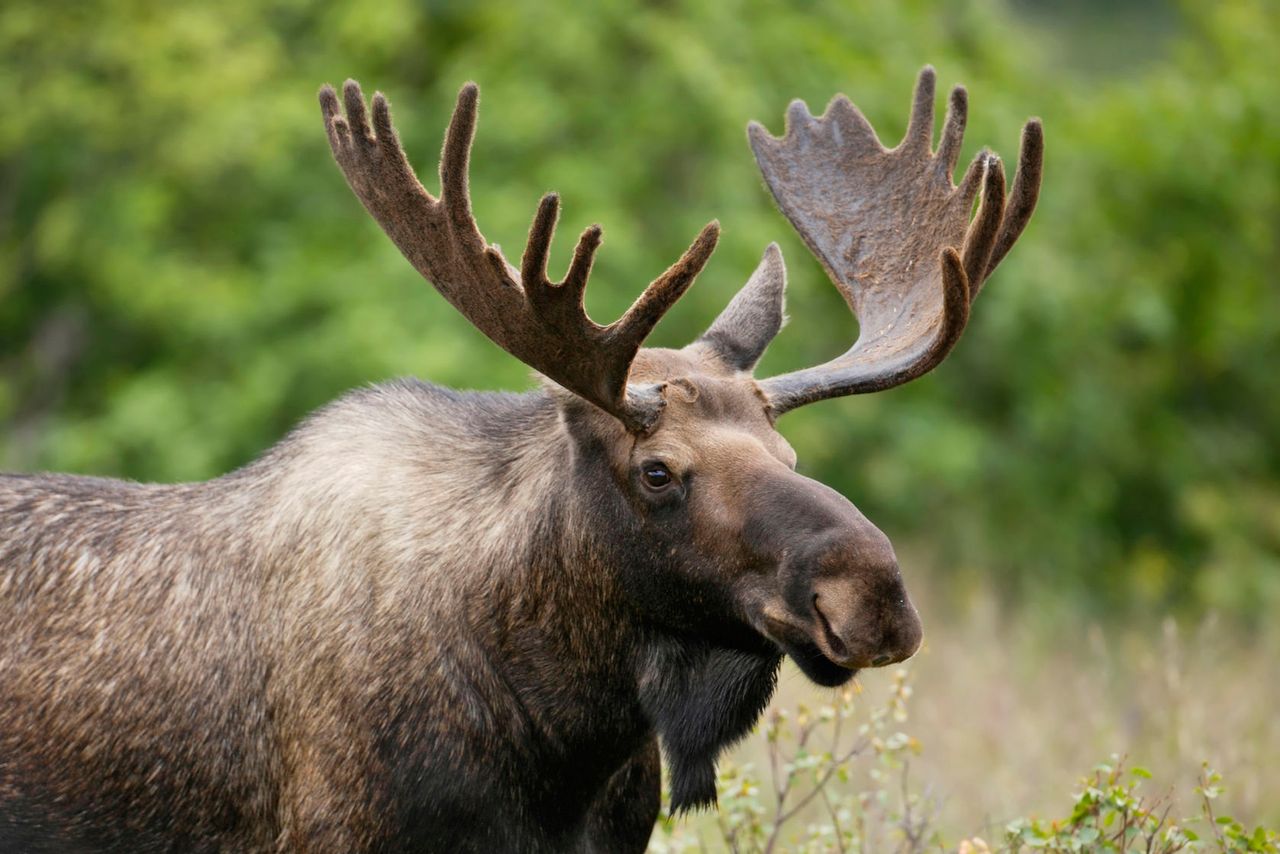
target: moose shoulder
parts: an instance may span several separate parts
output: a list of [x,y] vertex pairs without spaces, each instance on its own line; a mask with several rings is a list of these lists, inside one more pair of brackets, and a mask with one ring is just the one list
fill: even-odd
[[641,851],[658,813],[661,745],[677,810],[713,803],[716,755],[750,729],[770,697],[784,654],[817,684],[839,686],[858,671],[912,656],[922,635],[888,540],[839,493],[794,471],[795,454],[773,426],[785,411],[823,399],[891,387],[925,373],[945,358],[966,324],[973,297],[1028,223],[1038,192],[1043,141],[1038,122],[1026,125],[1017,174],[1007,198],[1000,161],[983,151],[955,186],[952,182],[967,110],[964,89],[954,90],[939,147],[933,150],[934,72],[921,72],[906,138],[887,151],[857,109],[840,96],[816,119],[797,101],[780,140],[753,124],[748,135],[770,190],[857,315],[862,333],[851,349],[826,364],[759,381],[751,371],[781,324],[785,271],[776,246],[703,337],[681,350],[641,349],[646,335],[709,260],[719,229],[713,222],[613,325],[590,321],[581,302],[601,230],[583,233],[564,281],[551,282],[545,268],[559,200],[543,198],[518,270],[482,237],[471,214],[466,174],[479,94],[464,86],[444,143],[439,199],[425,191],[407,162],[381,94],[369,110],[356,83],[319,95],[329,142],[352,189],[413,265],[482,332],[546,377],[530,394],[466,394],[408,379],[352,393],[314,414],[254,464],[206,484],[152,485],[57,475],[0,477],[0,849],[27,851]]

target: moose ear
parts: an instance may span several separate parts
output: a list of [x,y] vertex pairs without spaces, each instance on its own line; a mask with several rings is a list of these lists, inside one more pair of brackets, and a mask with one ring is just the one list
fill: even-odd
[[695,343],[705,346],[730,367],[742,371],[751,371],[784,322],[784,295],[786,284],[786,270],[781,252],[776,243],[771,243],[766,249],[760,264],[750,278],[710,327]]

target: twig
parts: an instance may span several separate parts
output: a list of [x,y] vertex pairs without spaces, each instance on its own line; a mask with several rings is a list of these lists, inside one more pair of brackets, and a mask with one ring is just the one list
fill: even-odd
[[1200,792],[1203,804],[1203,808],[1213,831],[1220,848],[1226,849],[1225,841],[1220,828],[1217,823],[1211,803],[1211,799],[1205,791],[1209,784],[1209,780],[1202,769],[1200,776]]
[[862,752],[869,744],[869,740],[864,737],[854,744],[854,746],[839,759],[833,759],[828,768],[815,784],[814,789],[789,810],[781,815],[780,822],[786,822],[811,802],[820,790],[827,784],[837,771],[838,767]]
[[831,819],[836,838],[836,844],[839,854],[847,854],[844,845],[843,831],[838,816],[838,814],[824,789],[821,793],[821,798]]
[[[766,841],[763,851],[767,854],[771,854],[775,846],[783,824],[794,812],[782,813],[785,802],[796,776],[796,770],[792,762],[791,767],[787,772],[781,788],[775,786],[777,797],[772,830]],[[816,724],[811,722],[798,730],[796,746],[798,753],[804,750]],[[810,796],[805,802],[812,799]]]

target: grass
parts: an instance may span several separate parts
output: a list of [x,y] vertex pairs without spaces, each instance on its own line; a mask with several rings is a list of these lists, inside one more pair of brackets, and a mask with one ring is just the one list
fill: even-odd
[[[929,637],[907,672],[866,672],[855,689],[843,694],[811,686],[793,667],[784,672],[779,692],[758,731],[721,761],[721,811],[669,822],[654,835],[653,850],[841,850],[833,828],[840,827],[854,851],[983,850],[968,839],[998,840],[1008,851],[1007,828],[1016,821],[1028,847],[1071,850],[1035,836],[1067,831],[1085,793],[1096,789],[1119,804],[1146,805],[1165,833],[1178,816],[1198,816],[1200,842],[1186,841],[1187,850],[1276,850],[1246,845],[1255,824],[1280,825],[1280,680],[1276,680],[1280,632],[1244,637],[1213,615],[1188,626],[1167,617],[1148,626],[1104,627],[1084,620],[1047,622],[1024,612],[1005,613],[987,596],[962,613],[932,620],[924,607]],[[1233,826],[1205,821],[1205,808],[1238,818],[1242,844],[1233,848],[1225,835]],[[1076,850],[1104,850],[1089,828]],[[1151,851],[1185,850],[1174,842],[1161,849],[1153,839]],[[812,781],[826,778],[816,795]]]

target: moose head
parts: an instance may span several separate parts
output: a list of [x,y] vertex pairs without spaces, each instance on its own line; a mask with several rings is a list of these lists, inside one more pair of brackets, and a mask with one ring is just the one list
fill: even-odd
[[751,123],[750,144],[776,202],[821,263],[857,319],[861,334],[849,350],[824,364],[765,379],[753,377],[754,366],[782,324],[786,275],[781,252],[772,244],[748,282],[704,334],[682,350],[642,349],[644,338],[705,266],[718,240],[719,223],[710,222],[678,261],[649,285],[623,317],[604,327],[589,319],[582,298],[602,233],[598,225],[583,231],[563,280],[548,278],[547,259],[560,205],[556,194],[545,195],[537,209],[518,270],[484,239],[473,218],[468,187],[469,152],[476,126],[478,88],[463,86],[443,146],[438,199],[420,185],[393,128],[387,99],[375,93],[370,112],[355,81],[343,86],[344,112],[329,86],[320,95],[332,151],[357,196],[416,269],[489,338],[548,379],[583,458],[604,461],[586,490],[593,505],[623,507],[614,530],[631,532],[627,553],[645,557],[623,576],[638,609],[658,625],[740,643],[764,640],[790,656],[815,683],[840,686],[860,669],[902,661],[916,652],[923,635],[889,540],[842,495],[795,471],[796,454],[774,427],[778,418],[797,407],[834,397],[888,389],[925,374],[948,356],[966,326],[974,298],[1029,222],[1039,191],[1043,143],[1041,125],[1034,119],[1024,127],[1018,167],[1008,198],[1000,158],[983,150],[956,185],[952,181],[967,117],[967,92],[954,88],[938,149],[932,149],[935,73],[928,66],[919,74],[907,133],[897,148],[884,149],[868,121],[847,98],[838,95],[816,119],[801,101],[791,103],[782,139]]

